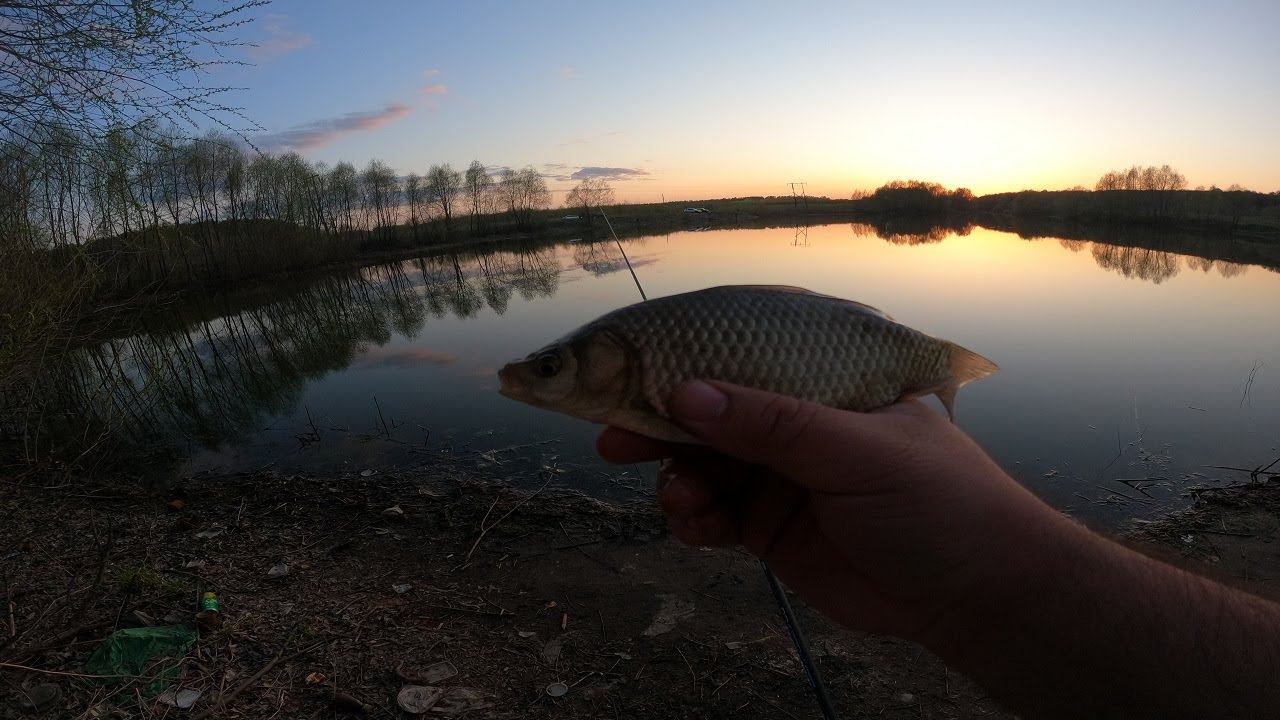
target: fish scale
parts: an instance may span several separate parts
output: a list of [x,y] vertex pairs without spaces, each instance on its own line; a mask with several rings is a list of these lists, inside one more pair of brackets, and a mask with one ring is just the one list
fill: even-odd
[[726,287],[662,298],[627,307],[605,316],[591,325],[615,332],[640,351],[646,399],[657,409],[663,408],[663,401],[680,382],[693,377],[722,380],[771,390],[841,408],[864,411],[890,404],[909,390],[943,383],[947,372],[948,344],[899,324],[862,305],[820,295],[787,289]]
[[686,442],[695,440],[669,420],[665,400],[680,383],[692,379],[719,380],[783,394],[846,410],[867,411],[907,398],[936,393],[950,414],[956,389],[997,370],[995,364],[967,349],[903,325],[871,306],[795,288],[771,286],[724,286],[648,300],[606,314],[519,361],[508,364],[500,373],[502,392],[515,399],[598,422],[604,422],[661,439]]

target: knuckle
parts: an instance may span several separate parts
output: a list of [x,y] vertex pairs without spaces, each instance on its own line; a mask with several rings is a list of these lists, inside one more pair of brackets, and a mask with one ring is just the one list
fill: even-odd
[[[883,456],[880,464],[889,472],[897,471],[911,464],[919,458],[922,450],[929,442],[931,419],[925,415],[916,417],[905,417],[889,426],[889,431],[882,440]],[[927,415],[937,415],[926,409]]]
[[794,449],[799,441],[810,432],[818,413],[818,407],[787,396],[776,396],[769,399],[760,412],[759,424],[762,434],[760,440],[763,445],[774,451],[786,453]]

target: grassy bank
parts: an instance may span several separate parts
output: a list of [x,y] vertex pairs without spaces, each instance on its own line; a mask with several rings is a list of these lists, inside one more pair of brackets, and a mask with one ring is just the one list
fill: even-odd
[[1116,226],[1133,225],[1167,230],[1200,231],[1251,236],[1280,242],[1280,194],[1267,194],[1248,191],[1215,190],[1190,190],[1028,191],[992,194],[976,198],[971,203],[971,211],[996,218],[1015,219],[1033,222],[1051,220]]

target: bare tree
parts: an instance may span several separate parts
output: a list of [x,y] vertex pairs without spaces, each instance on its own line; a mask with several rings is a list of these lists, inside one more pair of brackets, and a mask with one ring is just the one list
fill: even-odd
[[516,226],[521,229],[527,229],[532,223],[534,212],[550,207],[551,195],[542,176],[533,167],[529,166],[517,171],[508,168],[503,170],[498,187],[498,193],[501,203],[509,213]]
[[366,228],[371,231],[384,230],[384,235],[389,235],[394,224],[394,210],[396,205],[397,179],[393,170],[383,162],[375,159],[370,161],[360,176],[361,186],[364,203]]
[[454,201],[462,189],[463,180],[461,175],[448,164],[434,165],[429,169],[426,179],[426,192],[431,202],[439,206],[447,236],[451,229]]
[[1105,173],[1096,184],[1095,189],[1101,191],[1109,190],[1146,191],[1170,191],[1187,189],[1185,176],[1166,164],[1159,167],[1151,166],[1146,167],[1134,166],[1122,171],[1113,171]]
[[223,0],[214,3],[195,0],[155,0],[129,2],[87,0],[71,3],[60,0],[14,0],[0,3],[0,129],[27,142],[23,147],[42,146],[46,140],[40,129],[64,128],[89,137],[99,137],[112,127],[137,127],[142,121],[160,118],[194,128],[203,120],[227,126],[230,119],[244,120],[238,111],[222,100],[231,87],[202,85],[215,67],[236,62],[225,58],[224,50],[241,44],[232,33],[250,21],[249,11],[265,5],[267,0]]
[[493,181],[484,165],[477,160],[473,160],[465,173],[464,190],[469,202],[472,221],[472,232],[478,235],[481,230],[481,217],[484,213],[486,198],[492,192]]
[[414,241],[419,239],[419,225],[424,216],[421,212],[426,202],[426,196],[421,177],[415,173],[411,173],[405,177],[404,188],[404,200],[409,216],[409,220]]
[[590,222],[593,211],[598,210],[606,206],[613,205],[615,201],[613,188],[604,180],[599,178],[588,178],[583,180],[566,195],[565,207],[576,208]]
[[327,181],[328,199],[335,224],[341,232],[349,233],[356,228],[356,211],[359,199],[359,184],[357,172],[353,165],[347,162],[338,162],[328,174]]

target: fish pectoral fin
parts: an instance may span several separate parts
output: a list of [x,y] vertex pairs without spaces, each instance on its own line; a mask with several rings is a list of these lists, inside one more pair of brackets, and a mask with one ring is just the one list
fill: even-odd
[[955,419],[954,404],[959,385],[954,384],[950,384],[936,391],[935,394],[941,402],[947,413],[949,419],[954,425]]
[[629,410],[621,410],[609,414],[605,420],[608,425],[621,428],[647,437],[662,441],[686,444],[704,444],[672,422],[652,413]]
[[947,380],[943,385],[916,394],[916,396],[932,393],[936,395],[946,410],[950,420],[954,423],[955,419],[954,405],[957,392],[960,388],[972,381],[984,378],[996,372],[999,368],[995,363],[980,355],[953,343],[948,343],[950,356]]
[[960,386],[957,384],[949,383],[944,385],[928,387],[905,392],[893,402],[898,403],[922,398],[932,394],[938,397],[945,409],[949,420],[954,423],[954,405],[957,392]]

